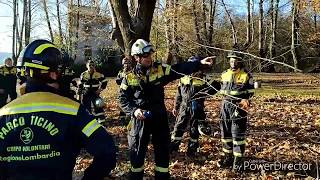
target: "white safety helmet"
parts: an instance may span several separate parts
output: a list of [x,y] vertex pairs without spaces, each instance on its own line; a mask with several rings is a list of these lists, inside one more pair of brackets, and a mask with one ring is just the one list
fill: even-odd
[[94,105],[95,103],[95,107],[102,108],[106,105],[105,104],[104,100],[100,97],[96,99]]
[[146,53],[150,53],[155,51],[152,45],[148,42],[142,39],[138,39],[132,46],[131,50],[131,54],[132,56],[135,55],[142,55]]

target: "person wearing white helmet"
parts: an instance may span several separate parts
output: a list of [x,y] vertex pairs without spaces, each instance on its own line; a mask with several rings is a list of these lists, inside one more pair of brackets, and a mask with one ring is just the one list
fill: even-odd
[[128,125],[128,138],[131,166],[130,175],[130,179],[143,179],[144,165],[144,161],[148,145],[151,135],[154,149],[155,159],[155,179],[164,180],[169,178],[169,149],[170,135],[166,108],[164,102],[164,86],[170,82],[181,77],[185,74],[190,74],[201,69],[202,65],[206,67],[213,64],[213,57],[208,57],[198,61],[181,63],[170,66],[153,61],[152,55],[155,50],[150,43],[142,39],[139,39],[132,45],[131,54],[136,62],[136,65],[131,72],[124,77],[120,86],[120,94],[119,99],[121,107],[128,116],[132,117]]

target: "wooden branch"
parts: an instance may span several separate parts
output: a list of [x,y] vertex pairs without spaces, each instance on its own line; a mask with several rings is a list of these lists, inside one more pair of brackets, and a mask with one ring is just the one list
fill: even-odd
[[194,42],[196,44],[200,46],[203,46],[204,47],[213,49],[227,52],[235,52],[241,54],[247,55],[255,58],[258,59],[266,61],[273,63],[282,65],[290,68],[296,71],[297,72],[303,72],[303,71],[288,64],[281,62],[279,62],[272,59],[275,59],[279,57],[284,55],[285,54],[289,53],[291,50],[288,51],[282,54],[277,57],[275,57],[271,59],[259,57],[249,53],[239,51],[229,50],[221,48],[210,46],[205,45]]

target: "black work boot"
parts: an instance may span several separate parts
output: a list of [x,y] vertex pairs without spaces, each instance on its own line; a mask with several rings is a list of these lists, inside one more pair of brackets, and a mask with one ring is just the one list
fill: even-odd
[[129,180],[143,180],[143,178],[144,172],[134,172],[130,171],[129,176]]
[[170,144],[169,151],[170,149],[170,153],[175,152],[177,152],[179,149],[179,145],[180,147],[181,141],[179,140],[172,140]]
[[199,149],[199,142],[193,142],[189,141],[187,152],[187,155],[193,157],[191,156],[195,156],[196,152],[197,153]]
[[217,166],[220,168],[231,168],[233,167],[234,159],[233,155],[231,154],[227,154],[221,157],[221,159],[217,162]]
[[244,158],[242,157],[235,157],[234,159],[232,171],[236,173],[240,173],[244,172]]
[[169,180],[170,178],[170,174],[167,172],[161,172],[155,171],[155,180]]

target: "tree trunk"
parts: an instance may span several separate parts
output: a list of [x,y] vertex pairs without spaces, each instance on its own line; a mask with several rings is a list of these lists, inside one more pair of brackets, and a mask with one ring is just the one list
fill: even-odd
[[134,16],[136,7],[136,0],[129,0],[130,5],[129,10],[129,14],[132,16]]
[[73,0],[68,0],[68,5],[67,9],[68,7],[67,14],[68,18],[67,27],[67,32],[68,34],[66,39],[66,43],[68,48],[68,52],[69,52],[71,57],[73,57],[73,47],[72,49],[73,45],[72,38],[70,37],[73,37],[73,29],[70,28],[73,27],[72,22],[71,16],[73,3]]
[[178,41],[177,30],[178,32],[177,26],[178,22],[177,24],[177,18],[178,20],[177,16],[178,4],[178,0],[173,0],[173,3],[174,13],[172,25],[173,25],[172,34],[172,45],[173,45],[172,49],[172,53],[173,63],[179,63],[180,61],[179,56],[178,58],[179,50],[178,45]]
[[28,20],[27,14],[27,10],[28,6],[27,8],[28,4],[27,6],[27,0],[23,0],[23,14],[20,31],[19,38],[18,37],[19,41],[19,44],[17,53],[17,57],[19,57],[21,50],[22,52],[23,44],[23,34],[25,27],[25,22],[27,18]]
[[226,7],[225,2],[224,4],[224,0],[221,1],[226,13],[227,13],[227,15],[229,19],[232,29],[233,37],[233,47],[236,49],[238,49],[238,41],[235,27],[233,21],[229,12]]
[[251,22],[252,24],[251,19],[251,0],[247,0],[247,27],[246,42],[247,47],[250,43],[251,44]]
[[[128,6],[126,1],[110,0],[113,9],[116,17],[123,41],[124,47],[122,47],[125,51],[125,55],[129,55],[131,50],[132,45],[136,39],[140,38],[144,39],[148,41],[150,40],[150,33],[153,15],[155,7],[156,0],[139,0],[136,9],[136,13],[134,17],[131,17],[128,10]],[[114,36],[113,38],[116,39],[120,38],[120,33],[118,36]]]
[[272,43],[273,43],[272,47],[271,51],[272,49],[272,57],[276,56],[276,50],[275,46],[277,42],[276,43],[277,37],[277,29],[278,25],[277,23],[278,19],[279,5],[279,0],[276,0],[274,9],[273,10],[273,20],[272,35]]
[[26,15],[25,28],[25,46],[29,44],[30,40],[31,26],[31,0],[27,0],[27,11]]
[[255,24],[253,20],[254,18],[254,3],[255,5],[254,0],[250,0],[252,1],[251,4],[251,14],[250,12],[251,20],[251,41],[250,45],[254,42],[255,32],[255,25],[254,27]]
[[56,0],[56,4],[57,16],[58,23],[59,35],[60,40],[62,44],[64,44],[63,41],[63,36],[61,23],[60,10],[60,4],[59,0]]
[[210,0],[210,4],[209,19],[208,35],[207,39],[208,37],[208,44],[210,45],[212,44],[213,32],[213,25],[215,17],[216,7],[216,0]]
[[166,0],[166,5],[165,22],[165,26],[166,44],[167,48],[166,61],[165,63],[170,64],[172,64],[172,45],[172,33],[171,18],[171,11],[173,10],[172,5],[173,4],[172,0]]
[[[120,48],[124,49],[124,51],[126,55],[129,55],[131,46],[133,43],[133,35],[130,29],[134,30],[131,23],[131,17],[128,11],[128,7],[126,2],[122,1],[114,0],[112,0],[110,1],[114,10],[115,15],[117,19],[117,21],[124,44],[122,45],[125,46]],[[119,38],[117,37],[113,37],[117,39]]]
[[203,23],[202,28],[202,30],[203,40],[202,40],[205,44],[206,46],[208,41],[207,36],[208,38],[207,30],[206,19],[207,21],[206,14],[206,7],[205,0],[202,0],[202,22],[203,20],[202,25]]
[[[108,0],[108,5],[109,7],[112,20],[112,25],[113,29],[111,35],[111,39],[115,39],[122,52],[126,51],[125,50],[124,48],[124,44],[121,34],[120,29],[118,25],[117,19],[115,15],[113,7],[112,8],[110,0]],[[133,3],[133,0],[129,1],[132,3]],[[131,11],[133,11],[132,9]]]
[[202,44],[203,44],[200,31],[200,27],[199,22],[200,22],[199,17],[197,13],[196,4],[196,0],[193,0],[192,6],[192,10],[194,18],[194,24],[196,33],[197,43]]
[[[78,48],[79,37],[80,29],[80,13],[81,1],[79,0],[77,0],[77,14],[76,18],[77,16],[76,21],[76,42],[73,42],[77,45],[75,46],[77,50]],[[75,62],[77,58],[77,53],[76,51],[74,58]]]
[[270,59],[273,58],[274,54],[275,54],[274,51],[274,39],[275,31],[274,26],[275,28],[274,23],[274,13],[275,15],[274,10],[275,12],[274,7],[274,0],[270,0],[270,27],[271,35],[269,45],[269,57]]
[[[300,45],[299,40],[299,30],[300,26],[299,21],[299,0],[293,0],[292,7],[292,34],[291,51],[293,59],[293,64],[296,69],[298,69],[298,60],[299,56],[298,47],[296,47]],[[297,70],[294,71],[297,72]]]
[[52,42],[54,41],[53,32],[51,26],[49,15],[48,10],[47,3],[46,1],[48,0],[42,0],[43,4],[43,6],[45,13],[47,23],[50,35],[51,40]]
[[16,60],[16,37],[17,39],[16,35],[17,17],[17,0],[13,0],[13,23],[12,34],[13,32],[12,36],[13,34],[12,43],[12,58],[15,62]]
[[276,4],[274,6],[274,0],[271,0],[270,3],[270,7],[272,11],[270,13],[271,17],[270,15],[271,24],[270,22],[271,31],[271,35],[269,47],[269,54],[270,58],[273,58],[276,54],[276,48],[274,47],[276,43],[277,34],[277,30],[278,22],[277,24],[278,19],[279,5],[279,0],[276,0]]
[[[266,54],[265,55],[264,38],[264,24],[263,22],[264,18],[263,1],[265,0],[260,0],[259,3],[259,45],[258,43],[259,49],[259,53],[260,57],[265,58]],[[260,73],[262,69],[261,65],[261,61],[259,58],[258,63],[258,70]]]

